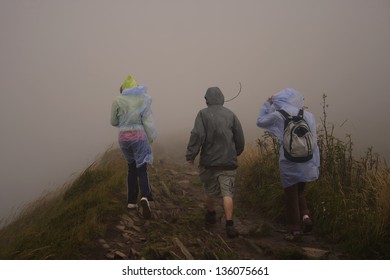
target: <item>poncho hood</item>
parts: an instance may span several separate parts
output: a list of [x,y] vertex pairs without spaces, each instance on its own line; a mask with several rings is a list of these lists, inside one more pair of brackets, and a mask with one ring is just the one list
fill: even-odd
[[224,96],[220,89],[217,87],[211,87],[209,88],[208,88],[205,95],[206,103],[208,106],[213,105],[223,105],[224,103]]
[[292,88],[286,88],[281,91],[273,95],[272,99],[272,103],[276,110],[280,110],[280,109],[292,106],[293,107],[300,109],[304,107],[304,103],[302,95],[299,92]]
[[124,89],[121,93],[121,95],[145,95],[147,94],[147,90],[146,86],[139,85],[141,86],[138,86],[131,88]]

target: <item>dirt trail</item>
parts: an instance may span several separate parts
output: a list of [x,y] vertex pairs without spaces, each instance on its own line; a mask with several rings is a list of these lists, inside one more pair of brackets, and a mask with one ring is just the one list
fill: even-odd
[[326,243],[319,237],[313,234],[303,236],[299,243],[284,240],[285,232],[283,226],[268,222],[260,217],[259,214],[240,214],[235,217],[235,224],[240,233],[239,237],[232,239],[225,237],[223,210],[221,205],[217,207],[218,224],[208,227],[204,223],[204,208],[202,200],[202,188],[199,181],[196,168],[182,164],[175,164],[173,159],[166,158],[158,160],[158,164],[150,170],[150,177],[153,187],[155,201],[150,204],[153,212],[151,220],[145,220],[138,211],[125,209],[112,226],[106,237],[97,241],[96,250],[87,258],[96,259],[339,259],[342,255],[332,249],[331,245]]

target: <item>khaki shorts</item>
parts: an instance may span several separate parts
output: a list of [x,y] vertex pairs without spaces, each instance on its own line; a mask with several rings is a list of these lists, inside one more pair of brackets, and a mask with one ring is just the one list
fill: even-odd
[[199,175],[204,187],[205,193],[209,196],[220,196],[225,197],[223,196],[233,197],[234,193],[235,184],[236,170],[220,170],[206,169],[203,167],[199,167]]

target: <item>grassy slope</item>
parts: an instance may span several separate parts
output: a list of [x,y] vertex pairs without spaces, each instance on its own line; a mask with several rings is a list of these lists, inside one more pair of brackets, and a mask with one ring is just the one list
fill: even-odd
[[[43,197],[27,208],[11,223],[0,231],[0,259],[84,259],[83,253],[94,247],[93,241],[106,234],[107,227],[123,210],[125,191],[126,165],[119,150],[115,149],[106,152],[99,161],[90,166],[73,182],[63,189]],[[334,242],[343,246],[345,251],[359,259],[390,259],[390,172],[386,165],[381,167],[379,158],[369,149],[366,156],[357,161],[351,157],[352,142],[343,143],[325,132],[320,132],[319,143],[321,150],[321,174],[319,180],[308,185],[307,190],[308,203],[314,217],[316,234],[326,236]],[[241,158],[237,182],[240,187],[239,197],[244,203],[238,201],[239,209],[255,209],[259,214],[274,220],[281,220],[284,216],[283,192],[279,184],[277,156],[277,144],[272,137],[266,135],[253,147],[248,147]]]
[[105,233],[107,222],[114,217],[121,207],[120,198],[123,194],[124,173],[125,167],[118,150],[111,150],[104,155],[100,161],[87,168],[75,181],[65,188],[54,193],[41,198],[22,212],[18,218],[0,231],[0,259],[76,259],[83,258],[82,253],[90,247],[94,238]]

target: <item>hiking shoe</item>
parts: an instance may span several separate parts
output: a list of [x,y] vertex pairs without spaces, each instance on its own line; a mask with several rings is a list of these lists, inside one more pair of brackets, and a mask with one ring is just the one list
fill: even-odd
[[233,226],[226,226],[226,233],[229,238],[234,238],[238,236],[239,234],[238,230]]
[[312,231],[312,228],[313,224],[311,219],[308,216],[304,218],[302,222],[303,233],[307,233]]
[[302,236],[302,232],[300,231],[292,231],[288,233],[284,236],[284,239],[288,241],[297,242],[301,241]]
[[127,206],[128,209],[136,209],[137,208],[137,204],[135,204],[129,203]]
[[148,199],[144,197],[142,197],[140,201],[141,208],[142,210],[142,214],[145,219],[150,219],[151,217],[151,211]]
[[207,211],[205,215],[205,220],[206,224],[216,224],[217,220],[216,217],[216,213],[214,210],[213,212]]

